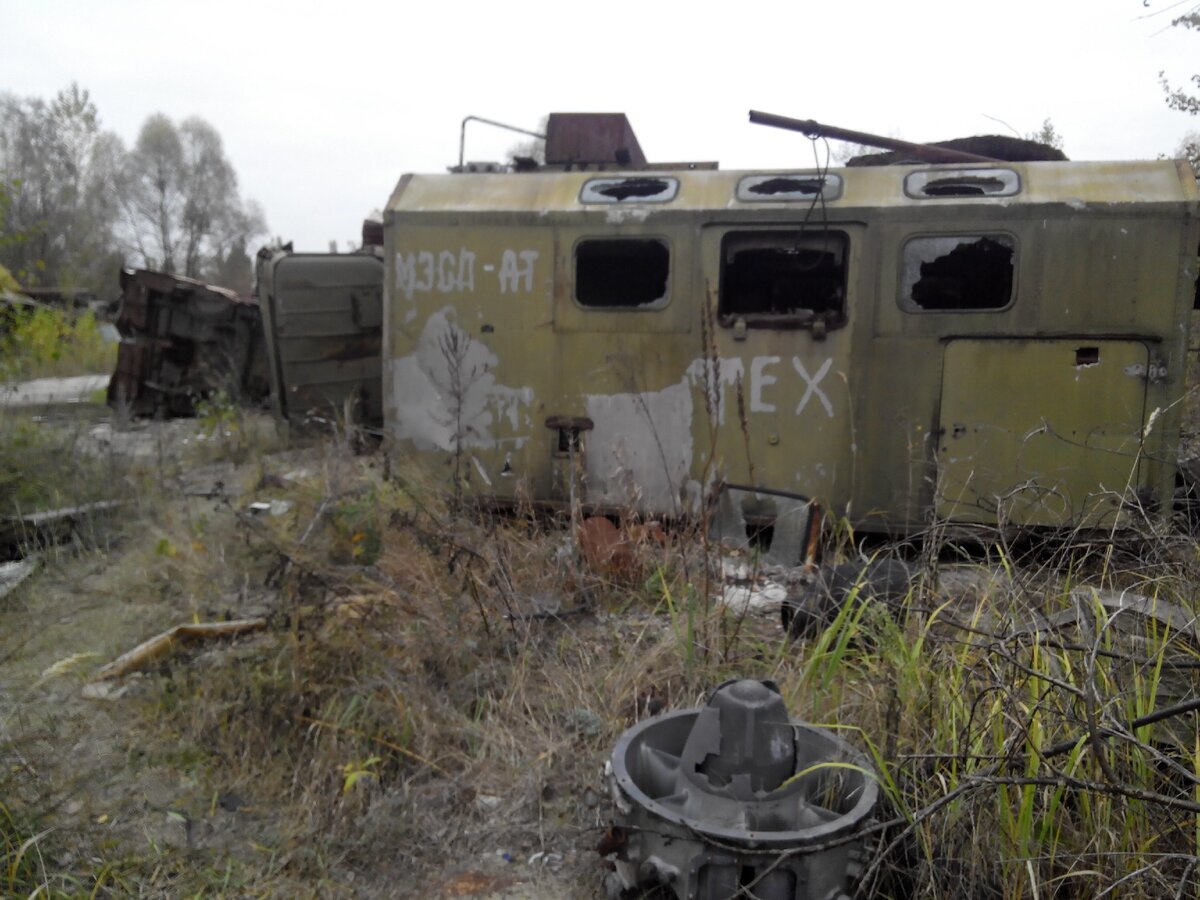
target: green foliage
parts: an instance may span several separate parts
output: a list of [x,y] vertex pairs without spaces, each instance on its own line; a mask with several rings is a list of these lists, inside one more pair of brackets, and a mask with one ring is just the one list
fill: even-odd
[[0,893],[12,897],[37,896],[44,888],[45,880],[41,865],[40,842],[48,832],[36,832],[27,823],[19,821],[4,804],[0,801]]
[[0,184],[3,190],[0,213],[7,239],[0,241],[0,259],[23,284],[85,288],[97,293],[111,287],[113,279],[117,195],[112,181],[123,149],[114,134],[102,131],[97,110],[87,91],[72,83],[48,103],[38,98],[21,98],[0,94]]
[[216,458],[227,459],[237,462],[244,461],[250,451],[253,441],[246,422],[238,405],[225,390],[220,389],[195,403],[196,416],[200,427],[200,437],[208,442],[209,449]]
[[1172,155],[1176,158],[1187,159],[1192,165],[1198,176],[1200,176],[1200,132],[1191,131],[1183,137]]
[[225,154],[221,137],[213,126],[199,117],[190,117],[178,125],[160,112],[147,118],[132,151],[124,161],[120,185],[127,224],[146,267],[222,282],[228,287],[248,293],[251,288],[249,259],[245,252],[246,243],[266,230],[262,212],[253,202],[244,202],[239,194],[236,174]]
[[1063,137],[1057,130],[1048,116],[1037,131],[1027,134],[1026,139],[1047,145],[1059,150],[1064,150]]
[[196,415],[201,425],[202,433],[209,437],[230,437],[239,427],[239,419],[238,408],[225,390],[218,390],[211,395],[199,401],[196,405]]
[[[1159,76],[1161,85],[1166,97],[1166,103],[1171,108],[1192,115],[1200,115],[1200,95],[1190,93],[1185,89],[1171,84],[1164,71],[1160,71]],[[1172,20],[1171,26],[1193,30],[1200,31],[1200,5],[1193,8],[1188,12]],[[1200,89],[1200,73],[1192,75],[1189,80]]]
[[84,289],[100,295],[111,292],[125,255],[150,268],[158,268],[222,283],[241,292],[249,292],[251,269],[245,245],[266,230],[262,209],[239,196],[236,175],[215,128],[197,116],[177,125],[161,113],[147,118],[134,150],[128,152],[116,135],[102,128],[98,109],[86,90],[73,83],[50,100],[0,93],[0,260],[22,284]]
[[112,371],[116,361],[116,345],[105,340],[101,334],[97,320],[90,311],[75,316],[63,310],[45,307],[34,307],[27,309],[15,309],[9,314],[7,330],[0,334],[0,382],[45,377],[62,377],[86,374],[104,374]]
[[348,794],[357,783],[363,779],[374,779],[378,777],[375,768],[383,759],[378,756],[372,756],[364,761],[354,761],[347,763],[343,766],[343,781],[342,794]]
[[[0,294],[6,291],[11,292],[15,292],[19,290],[19,284],[6,267],[0,264]],[[0,217],[0,230],[3,226],[3,221]]]
[[336,538],[333,549],[334,558],[347,563],[370,565],[376,561],[380,552],[382,539],[382,526],[377,500],[373,492],[361,500],[341,504],[334,512],[332,522]]
[[76,434],[48,428],[30,420],[0,413],[0,516],[28,513],[40,509],[52,509],[112,498],[119,485],[110,460],[100,460],[86,456],[81,452]]

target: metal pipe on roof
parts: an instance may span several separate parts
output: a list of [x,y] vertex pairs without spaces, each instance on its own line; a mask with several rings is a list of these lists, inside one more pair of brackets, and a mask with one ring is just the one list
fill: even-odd
[[923,161],[932,163],[979,162],[999,162],[996,158],[941,147],[909,142],[893,138],[826,125],[811,119],[797,119],[751,109],[749,113],[749,122],[799,132],[810,138],[824,137],[909,153]]
[[468,115],[462,120],[460,136],[460,146],[459,169],[463,167],[465,160],[465,133],[468,122],[475,121],[543,140],[545,140],[546,135],[474,115]]

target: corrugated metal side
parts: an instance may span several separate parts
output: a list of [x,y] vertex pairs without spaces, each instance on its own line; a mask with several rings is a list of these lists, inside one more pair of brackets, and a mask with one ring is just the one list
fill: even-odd
[[349,412],[354,420],[373,426],[383,423],[380,376],[383,268],[380,250],[350,254],[302,254],[281,252],[259,260],[259,286],[270,358],[274,406],[277,418],[295,421],[308,414],[340,420]]

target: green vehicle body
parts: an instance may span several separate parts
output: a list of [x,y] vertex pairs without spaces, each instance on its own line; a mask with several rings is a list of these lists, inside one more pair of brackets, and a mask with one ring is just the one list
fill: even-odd
[[760,172],[671,169],[403,176],[385,211],[383,385],[384,420],[390,439],[478,495],[505,503],[557,503],[662,516],[695,515],[719,485],[738,485],[742,514],[766,524],[792,500],[812,500],[861,529],[904,534],[938,521],[966,525],[1118,527],[1171,501],[1200,238],[1196,179],[1185,162],[1153,161],[955,164]]
[[351,422],[377,426],[382,423],[381,370],[383,264],[381,248],[367,247],[354,253],[295,253],[289,249],[265,248],[259,253],[256,269],[257,292],[263,318],[274,415],[279,422],[297,422],[311,416],[338,423]]

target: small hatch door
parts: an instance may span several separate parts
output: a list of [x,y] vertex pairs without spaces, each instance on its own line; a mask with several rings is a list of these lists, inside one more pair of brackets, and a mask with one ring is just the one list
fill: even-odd
[[1102,527],[1112,525],[1122,509],[1122,500],[1139,487],[1139,454],[1144,417],[1148,348],[1140,341],[1074,338],[1066,339],[954,339],[945,348],[937,454],[938,473],[935,506],[938,517],[949,521],[994,524]]

